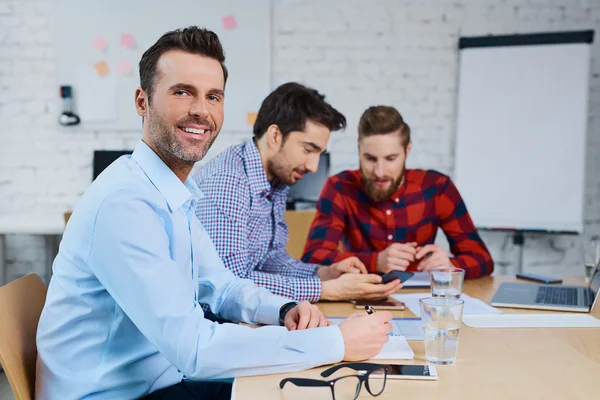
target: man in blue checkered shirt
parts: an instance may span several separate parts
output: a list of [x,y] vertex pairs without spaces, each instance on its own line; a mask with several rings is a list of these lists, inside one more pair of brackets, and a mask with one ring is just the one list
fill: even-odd
[[195,178],[204,196],[199,202],[196,214],[212,239],[225,265],[239,277],[249,279],[277,294],[301,301],[365,299],[385,298],[400,287],[399,280],[382,285],[380,275],[368,274],[363,263],[354,256],[327,267],[305,263],[292,258],[286,251],[288,233],[284,215],[289,184],[293,185],[308,172],[316,172],[321,154],[326,149],[331,131],[345,129],[346,118],[325,101],[325,97],[316,91],[297,83],[287,83],[280,86],[263,101],[253,129],[254,137],[243,144],[230,147],[202,168]]

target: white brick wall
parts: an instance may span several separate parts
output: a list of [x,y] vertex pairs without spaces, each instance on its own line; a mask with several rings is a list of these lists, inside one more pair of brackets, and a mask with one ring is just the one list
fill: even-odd
[[[409,164],[413,167],[433,168],[452,174],[454,162],[453,146],[458,66],[456,44],[459,36],[600,28],[600,0],[594,0],[370,0],[273,0],[273,86],[291,80],[306,82],[325,93],[334,105],[341,98],[366,98],[377,104],[402,104],[400,111],[411,115],[415,145]],[[0,215],[36,212],[60,214],[74,206],[90,181],[92,150],[132,148],[140,137],[132,133],[63,131],[56,127],[56,118],[60,105],[54,79],[55,63],[52,33],[55,0],[0,0]],[[586,178],[585,237],[600,234],[600,43],[597,36],[593,49]],[[534,236],[526,238],[525,268],[536,268],[539,272],[581,274],[581,238]],[[44,255],[42,238],[9,235],[7,243],[10,279],[30,271],[43,272]],[[345,110],[350,125],[347,132],[333,134],[331,143],[333,172],[356,167],[356,125],[362,109]],[[514,267],[517,255],[511,242],[503,233],[483,233],[498,263],[507,271]],[[223,131],[209,154],[213,156],[230,144],[242,142],[244,134]]]

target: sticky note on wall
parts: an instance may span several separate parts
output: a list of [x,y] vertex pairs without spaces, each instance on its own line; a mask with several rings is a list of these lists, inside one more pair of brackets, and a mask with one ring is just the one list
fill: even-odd
[[224,29],[227,30],[232,30],[237,28],[237,22],[234,15],[230,15],[222,17],[222,24]]
[[127,48],[134,48],[135,46],[135,39],[133,34],[127,33],[121,34],[120,45]]
[[94,63],[94,68],[98,76],[102,77],[109,74],[110,70],[108,65],[105,61],[101,61],[95,64]]
[[131,75],[132,71],[132,64],[130,61],[126,60],[121,60],[117,62],[117,70],[119,74],[124,75]]
[[97,50],[102,51],[106,50],[107,46],[107,39],[103,36],[96,36],[92,41],[92,47]]
[[246,124],[250,126],[253,126],[256,120],[258,112],[247,112],[246,117]]

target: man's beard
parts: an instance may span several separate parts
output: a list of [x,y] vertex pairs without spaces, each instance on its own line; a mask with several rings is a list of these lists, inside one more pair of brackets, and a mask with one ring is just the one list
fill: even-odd
[[405,173],[405,169],[404,166],[400,174],[396,179],[392,180],[390,186],[386,189],[382,189],[377,186],[376,182],[377,178],[371,178],[366,176],[362,168],[360,170],[361,177],[365,190],[372,200],[378,202],[390,199],[392,195],[396,192],[401,184],[402,184]]
[[[148,116],[148,121],[151,138],[156,145],[163,153],[167,153],[180,160],[187,163],[193,163],[202,160],[212,145],[218,134],[215,130],[215,126],[210,120],[191,117],[177,122],[175,127],[170,127],[166,123],[155,110],[151,110]],[[186,146],[175,131],[176,127],[188,125],[188,124],[205,125],[209,127],[210,133],[205,133],[210,135],[202,145],[198,146]]]
[[272,158],[267,161],[267,168],[271,176],[272,176],[282,183],[286,185],[291,186],[298,182],[298,179],[294,182],[292,179],[292,173],[295,171],[302,175],[306,174],[307,170],[300,170],[292,168],[289,162],[283,153],[283,146]]

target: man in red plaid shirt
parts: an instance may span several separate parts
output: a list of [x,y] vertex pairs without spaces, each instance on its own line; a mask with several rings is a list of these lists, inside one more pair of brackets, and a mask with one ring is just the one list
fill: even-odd
[[[460,194],[449,177],[435,171],[406,169],[406,160],[411,151],[410,128],[396,109],[385,106],[375,106],[366,110],[360,119],[358,143],[361,169],[342,172],[329,178],[323,188],[317,207],[317,213],[313,222],[305,248],[303,261],[323,264],[334,263],[351,256],[356,256],[366,265],[370,272],[382,273],[391,270],[426,271],[453,265],[465,269],[465,278],[474,278],[492,274],[494,264],[469,215]],[[438,228],[443,230],[449,242],[452,256],[434,242]]]

